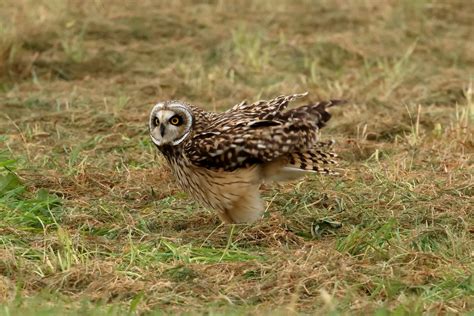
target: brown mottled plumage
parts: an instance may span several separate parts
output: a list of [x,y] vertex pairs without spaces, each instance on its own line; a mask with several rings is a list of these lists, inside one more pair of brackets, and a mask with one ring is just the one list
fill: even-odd
[[258,192],[260,184],[265,181],[281,181],[295,179],[311,172],[331,174],[328,164],[335,164],[336,154],[329,152],[332,142],[319,142],[318,132],[332,116],[325,109],[344,101],[336,100],[320,102],[286,110],[288,103],[307,94],[294,94],[280,97],[267,101],[260,101],[250,104],[243,102],[222,113],[207,112],[194,106],[178,101],[169,101],[156,104],[150,115],[150,132],[152,140],[168,161],[173,173],[181,187],[204,206],[217,210],[220,218],[226,223],[254,222],[262,215],[264,208]]

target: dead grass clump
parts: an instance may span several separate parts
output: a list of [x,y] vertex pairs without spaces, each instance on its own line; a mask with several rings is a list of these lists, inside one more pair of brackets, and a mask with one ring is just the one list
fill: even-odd
[[93,262],[87,268],[81,267],[77,267],[42,280],[43,285],[53,290],[60,289],[61,293],[78,297],[82,295],[86,295],[92,299],[102,301],[123,300],[127,300],[138,294],[146,289],[148,285],[144,282],[139,280],[135,280],[125,275],[115,271],[114,265],[110,262]]
[[50,1],[43,1],[35,2],[28,0],[22,0],[20,1],[9,1],[3,2],[0,6],[1,11],[0,18],[0,74],[14,78],[22,78],[32,76],[31,72],[34,64],[42,53],[52,47],[54,43],[55,32],[60,25],[64,21],[66,2]]
[[13,300],[15,296],[16,292],[15,286],[13,281],[6,277],[0,275],[0,303],[5,303]]
[[253,247],[257,246],[274,247],[289,247],[293,248],[303,245],[303,238],[294,233],[280,214],[270,213],[268,217],[263,221],[254,226],[249,227],[245,227],[241,230],[240,230],[238,235],[234,242],[239,244],[242,247]]

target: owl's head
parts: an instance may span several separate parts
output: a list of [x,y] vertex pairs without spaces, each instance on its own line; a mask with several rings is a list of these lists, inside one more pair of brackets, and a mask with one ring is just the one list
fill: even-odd
[[160,102],[154,106],[151,112],[149,120],[149,125],[150,135],[153,143],[159,146],[169,145],[174,146],[179,145],[190,134],[193,122],[192,110],[184,103],[177,101]]

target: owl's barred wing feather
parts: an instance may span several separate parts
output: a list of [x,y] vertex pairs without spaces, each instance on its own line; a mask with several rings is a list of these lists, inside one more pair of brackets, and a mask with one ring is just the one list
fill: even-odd
[[197,165],[211,169],[223,169],[228,171],[258,163],[269,162],[290,152],[303,150],[315,143],[317,131],[315,127],[312,123],[304,122],[298,122],[278,123],[278,125],[254,127],[251,122],[247,125],[235,126],[229,133],[211,132],[204,133],[193,138],[191,146],[185,148],[186,154],[191,161]]
[[318,142],[314,148],[305,152],[298,152],[289,154],[287,160],[288,162],[287,167],[292,168],[326,174],[338,174],[338,172],[331,170],[327,165],[333,165],[337,164],[336,158],[338,156],[334,153],[323,150],[325,147],[319,147],[320,143]]
[[330,115],[325,109],[343,101],[328,101],[308,105],[282,112],[287,106],[290,101],[303,95],[281,96],[273,100],[278,100],[270,106],[265,107],[264,111],[253,114],[243,111],[247,108],[241,108],[239,112],[227,112],[212,118],[209,125],[191,138],[185,146],[186,156],[195,164],[210,169],[220,169],[228,171],[258,163],[269,162],[281,157],[285,157],[293,153],[305,153],[317,146],[318,140],[317,136],[318,130],[330,119]]
[[260,100],[253,103],[249,104],[245,101],[241,102],[225,112],[229,114],[246,114],[252,117],[263,119],[265,117],[272,117],[286,109],[286,108],[290,102],[298,98],[302,98],[308,94],[307,92],[300,94],[282,95],[270,100]]

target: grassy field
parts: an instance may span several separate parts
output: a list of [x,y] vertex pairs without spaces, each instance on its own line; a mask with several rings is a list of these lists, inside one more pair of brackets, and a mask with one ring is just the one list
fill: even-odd
[[[7,0],[0,2],[0,315],[109,315],[186,313],[213,315],[268,314],[275,309],[280,314],[374,314],[378,315],[467,314],[474,309],[474,85],[474,5],[472,1],[379,0],[351,1],[123,1]],[[345,174],[335,177],[312,176],[295,183],[263,187],[263,195],[268,208],[264,219],[253,225],[221,225],[215,214],[198,206],[175,186],[169,171],[147,136],[147,119],[151,106],[161,99],[181,99],[211,110],[224,110],[246,98],[250,101],[309,90],[310,94],[304,101],[337,98],[349,99],[349,104],[333,111],[334,115],[322,136],[336,139]],[[312,225],[321,220],[340,222],[343,226],[312,235]]]

